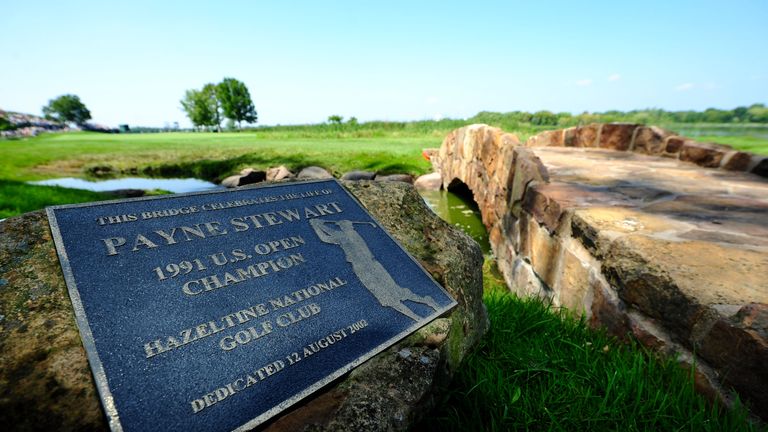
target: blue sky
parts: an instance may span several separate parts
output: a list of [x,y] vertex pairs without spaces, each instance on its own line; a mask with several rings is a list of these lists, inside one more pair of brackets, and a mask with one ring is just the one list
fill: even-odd
[[248,85],[262,124],[317,123],[334,114],[366,120],[415,120],[441,117],[466,118],[480,111],[541,110],[578,112],[655,107],[674,110],[736,107],[768,100],[768,1],[592,1],[585,6],[573,1],[311,1],[129,1],[0,1],[0,108],[37,114],[50,98],[67,93],[78,94],[90,109],[96,122],[112,126],[119,124],[158,126],[175,121],[190,125],[178,103],[186,90],[233,76]]

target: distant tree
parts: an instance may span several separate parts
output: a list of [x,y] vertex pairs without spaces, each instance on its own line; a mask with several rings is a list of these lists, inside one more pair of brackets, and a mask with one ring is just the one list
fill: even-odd
[[347,125],[354,127],[358,126],[359,124],[358,120],[357,118],[353,116],[347,120]]
[[7,119],[3,116],[0,115],[0,131],[11,130],[13,130],[17,128]]
[[747,121],[748,117],[748,108],[743,106],[741,106],[733,109],[733,114],[735,118],[739,121]]
[[213,114],[214,124],[212,125],[216,127],[217,132],[221,132],[222,110],[222,104],[218,94],[218,85],[211,83],[209,83],[204,85],[202,92],[208,103]]
[[84,125],[87,120],[91,119],[91,113],[77,95],[65,94],[49,101],[48,105],[44,106],[42,109],[44,116],[48,119],[64,123],[72,122],[78,125]]
[[211,106],[209,98],[202,90],[191,89],[186,91],[181,103],[183,109],[194,126],[202,128],[215,125],[215,120],[214,107]]
[[222,109],[224,116],[236,123],[239,130],[241,122],[251,123],[255,123],[258,117],[249,92],[245,84],[233,78],[224,78],[216,87],[216,93]]
[[768,108],[766,108],[764,104],[752,104],[748,109],[747,115],[750,122],[763,123],[768,123]]
[[337,115],[332,115],[328,117],[328,122],[331,124],[339,125],[341,124],[343,120],[343,116]]
[[530,121],[533,125],[558,125],[558,117],[553,113],[549,111],[539,111],[534,113]]
[[221,131],[221,104],[217,97],[216,85],[209,83],[204,86],[201,90],[191,89],[186,91],[184,97],[181,101],[182,108],[186,113],[193,125],[197,127],[215,127],[217,131]]
[[712,108],[708,108],[703,113],[704,117],[704,121],[710,123],[725,123],[730,122],[733,117],[733,113],[730,111],[723,110]]

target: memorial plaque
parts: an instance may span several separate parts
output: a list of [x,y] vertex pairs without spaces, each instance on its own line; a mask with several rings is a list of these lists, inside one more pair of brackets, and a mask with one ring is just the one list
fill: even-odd
[[46,210],[86,351],[112,430],[234,430],[250,428],[264,422],[455,306],[456,302],[395,242],[375,219],[335,180],[281,184],[247,189],[51,207]]

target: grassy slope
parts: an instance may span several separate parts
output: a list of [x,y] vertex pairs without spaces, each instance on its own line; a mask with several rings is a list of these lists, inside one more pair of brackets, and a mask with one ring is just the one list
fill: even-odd
[[40,209],[46,206],[96,201],[116,198],[112,195],[68,188],[29,185],[25,183],[0,179],[0,219]]
[[656,430],[727,431],[756,430],[755,426],[748,423],[745,410],[740,406],[732,411],[722,411],[706,402],[703,397],[695,393],[691,377],[672,361],[660,361],[635,345],[623,345],[562,312],[554,311],[535,299],[522,300],[510,294],[501,280],[494,276],[487,262],[484,271],[485,299],[491,322],[490,330],[476,351],[468,356],[450,388],[446,399],[418,429],[470,431],[543,430],[585,431],[589,430],[636,431]]
[[[387,173],[400,172],[419,174],[429,171],[429,163],[419,156],[424,147],[438,147],[446,133],[464,123],[452,120],[437,122],[420,122],[397,124],[374,124],[351,128],[325,125],[274,127],[239,133],[176,133],[111,135],[90,133],[45,134],[34,138],[15,140],[0,140],[0,180],[25,181],[67,176],[84,177],[89,167],[106,166],[113,168],[117,174],[135,169],[138,175],[162,177],[194,177],[215,181],[248,166],[262,169],[282,164],[295,171],[310,165],[320,165],[339,175],[349,170],[360,169]],[[60,193],[55,189],[33,191],[27,186],[21,194],[21,185],[15,184],[12,188],[6,184],[1,204],[5,216],[52,204],[87,201],[95,198],[92,194],[69,191]],[[743,135],[725,137],[700,136],[696,140],[722,142],[743,150],[768,154],[768,140]],[[522,140],[543,127],[524,126],[517,132]],[[36,197],[28,201],[27,196]]]
[[729,145],[737,149],[758,154],[768,155],[768,140],[751,136],[699,136],[694,139],[701,142],[714,142]]
[[65,176],[83,176],[83,169],[94,166],[109,166],[119,169],[154,167],[166,167],[159,172],[175,175],[186,171],[209,179],[230,173],[247,165],[263,168],[283,164],[293,169],[316,164],[324,166],[338,173],[353,169],[361,169],[400,172],[422,173],[428,170],[429,164],[419,156],[423,147],[439,147],[442,137],[434,135],[405,136],[395,133],[382,137],[343,137],[331,136],[305,137],[300,134],[277,134],[253,132],[238,133],[178,133],[109,135],[92,133],[48,134],[29,139],[0,141],[3,157],[0,161],[0,179],[29,180]]

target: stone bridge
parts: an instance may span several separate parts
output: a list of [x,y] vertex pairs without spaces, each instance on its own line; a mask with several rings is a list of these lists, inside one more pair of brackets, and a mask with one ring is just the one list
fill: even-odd
[[467,184],[479,206],[498,264],[510,289],[521,296],[537,296],[582,315],[594,326],[604,326],[613,336],[633,336],[644,345],[664,354],[677,355],[682,364],[695,370],[695,384],[707,397],[731,403],[733,388],[761,418],[768,419],[768,180],[768,159],[723,146],[696,142],[663,129],[630,124],[594,124],[561,130],[543,132],[521,143],[516,136],[485,125],[472,125],[451,132],[431,158],[445,188]]

